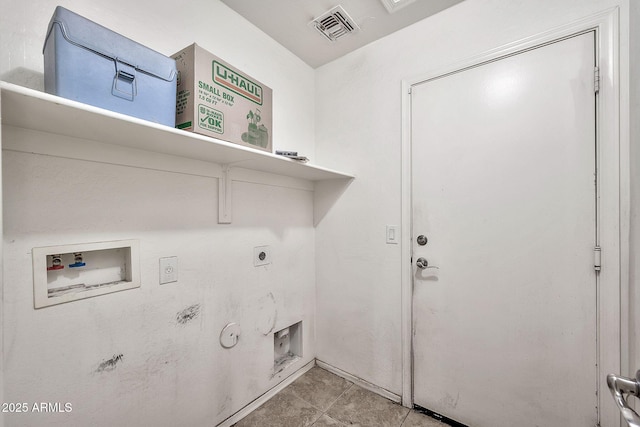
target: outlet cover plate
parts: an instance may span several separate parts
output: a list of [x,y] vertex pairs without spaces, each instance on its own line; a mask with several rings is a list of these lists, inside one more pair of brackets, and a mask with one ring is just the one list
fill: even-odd
[[271,263],[271,250],[270,246],[260,246],[258,247],[254,247],[254,266],[260,266],[267,265]]
[[160,285],[168,283],[177,282],[178,278],[178,258],[174,256],[175,257],[167,257],[161,258],[159,263],[160,269],[159,271],[160,275]]

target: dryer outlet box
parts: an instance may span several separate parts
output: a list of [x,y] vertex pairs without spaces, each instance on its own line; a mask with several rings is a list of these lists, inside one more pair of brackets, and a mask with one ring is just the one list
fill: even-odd
[[270,246],[260,246],[254,248],[254,257],[253,255],[254,262],[254,266],[259,266],[266,265],[271,263],[271,250]]

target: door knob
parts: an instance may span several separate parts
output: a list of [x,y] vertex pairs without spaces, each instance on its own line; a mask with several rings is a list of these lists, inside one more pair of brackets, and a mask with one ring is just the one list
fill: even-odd
[[420,257],[416,262],[417,267],[421,269],[426,269],[428,266],[428,261],[424,257]]
[[425,269],[439,269],[439,267],[433,266],[429,266],[429,264],[426,258],[422,257],[421,257],[417,259],[416,264],[417,267],[424,270]]

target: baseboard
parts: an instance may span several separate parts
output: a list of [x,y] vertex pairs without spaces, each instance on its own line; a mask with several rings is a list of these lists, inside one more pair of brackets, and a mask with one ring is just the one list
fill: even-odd
[[328,371],[348,380],[361,387],[397,403],[401,403],[402,397],[374,384],[368,382],[351,374],[341,370],[325,362],[316,359],[316,364],[320,367]]
[[217,427],[229,427],[241,420],[259,407],[298,378],[315,366],[315,360],[308,363],[271,389],[253,401],[231,416],[217,425]]
[[446,425],[454,427],[470,427],[466,425],[451,419],[447,417],[418,405],[414,405],[414,409],[415,411],[430,417]]

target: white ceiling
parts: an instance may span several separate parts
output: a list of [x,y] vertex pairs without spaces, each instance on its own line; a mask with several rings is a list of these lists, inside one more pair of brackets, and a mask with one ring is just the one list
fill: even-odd
[[[312,67],[316,68],[378,39],[454,5],[463,0],[417,0],[390,14],[379,0],[220,0],[288,49]],[[308,25],[311,20],[337,5],[341,5],[361,29],[357,32],[339,38],[335,43],[328,40],[314,28]]]

